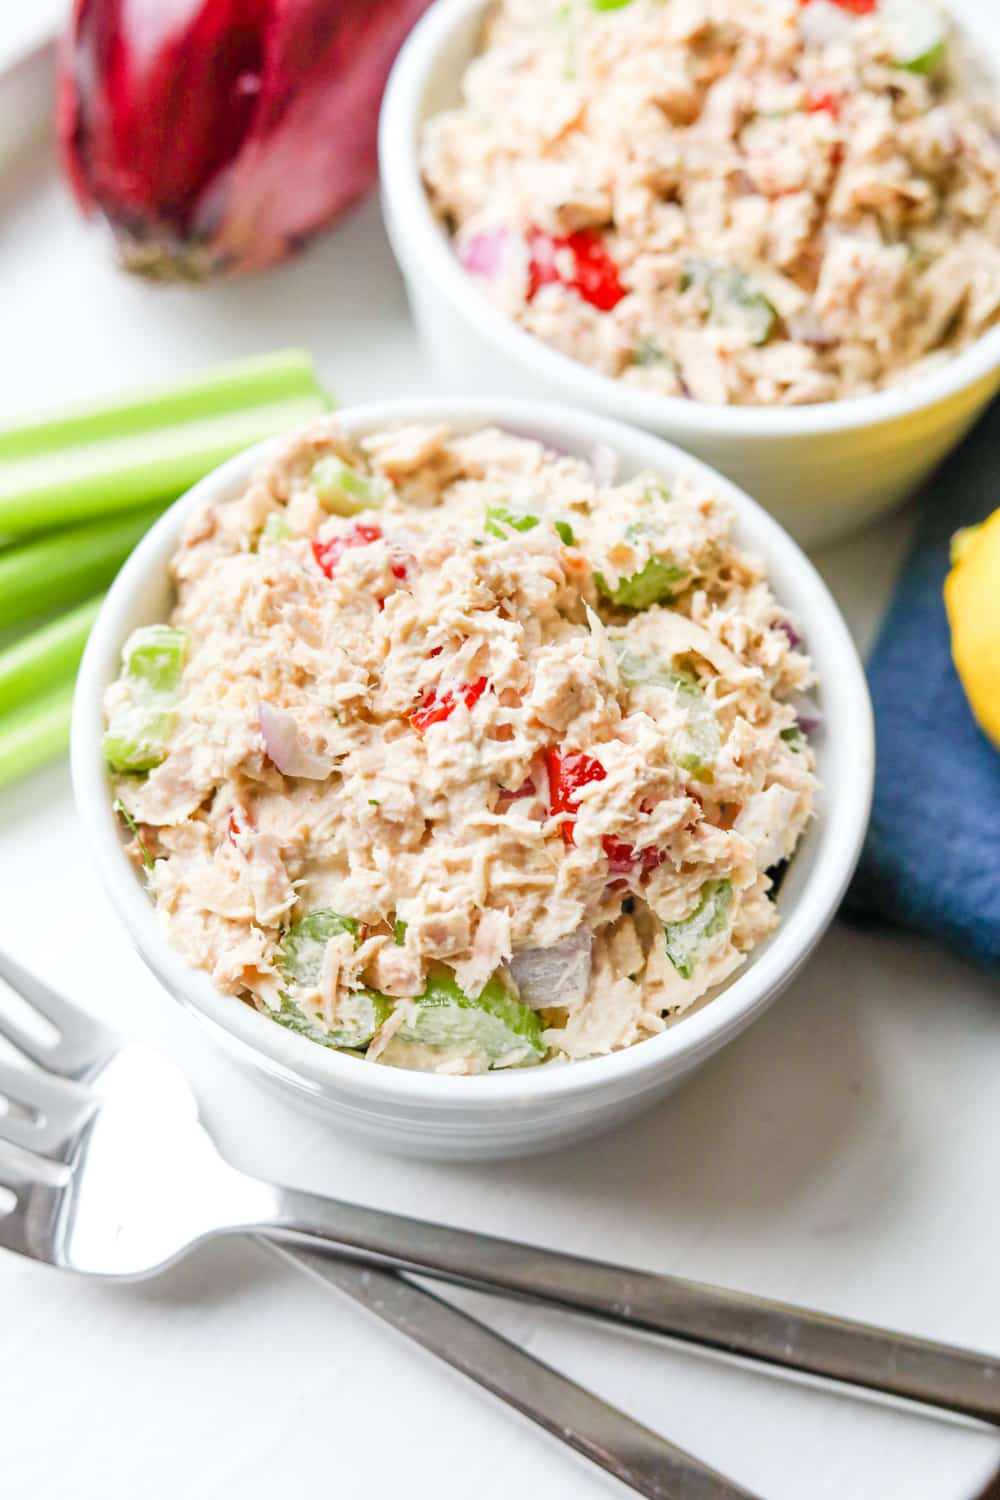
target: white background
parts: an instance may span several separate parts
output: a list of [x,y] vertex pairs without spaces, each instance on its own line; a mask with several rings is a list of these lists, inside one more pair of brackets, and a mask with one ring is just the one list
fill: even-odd
[[[97,884],[72,808],[67,771],[59,765],[0,795],[0,944],[95,1013],[161,1044],[189,1070],[211,1125],[236,1163],[322,1191],[773,1295],[952,1341],[1000,1350],[1000,1000],[995,983],[915,938],[835,928],[801,979],[761,1021],[652,1115],[598,1142],[531,1161],[470,1168],[403,1163],[364,1150],[275,1102],[214,1051],[140,966]],[[617,1487],[339,1298],[236,1241],[200,1252],[153,1284],[112,1287],[72,1280],[0,1254],[0,1493],[22,1500],[272,1500],[275,1495],[449,1500],[610,1496]],[[102,233],[84,227],[45,157],[0,184],[0,420],[269,348],[306,343],[342,402],[435,388],[419,352],[374,201],[290,266],[252,282],[198,290],[152,289],[115,271]],[[530,1310],[474,1302],[500,1328],[757,1492],[781,1500],[967,1500],[1000,1459],[1000,1442],[980,1430],[838,1396]],[[862,644],[868,643],[906,539],[905,516],[818,557]],[[0,54],[59,5],[39,0],[0,19]]]

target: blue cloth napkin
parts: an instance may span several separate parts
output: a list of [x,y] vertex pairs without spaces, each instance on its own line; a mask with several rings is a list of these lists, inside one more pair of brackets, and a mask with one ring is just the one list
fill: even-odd
[[921,522],[867,670],[876,714],[877,758],[873,816],[861,864],[848,898],[847,913],[868,920],[886,920],[943,941],[966,957],[1000,973],[1000,753],[976,726],[953,665],[942,588],[949,566],[949,539],[958,528],[981,521],[1000,505],[1000,405],[998,401],[931,481],[921,499]]

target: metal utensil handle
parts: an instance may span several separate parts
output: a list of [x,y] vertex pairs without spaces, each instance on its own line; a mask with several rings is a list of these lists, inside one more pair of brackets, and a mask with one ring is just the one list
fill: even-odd
[[541,1301],[622,1325],[941,1408],[996,1424],[1000,1423],[1000,1359],[840,1319],[795,1306],[682,1279],[591,1260],[280,1188],[273,1222],[251,1227],[323,1240],[377,1263],[490,1291]]
[[271,1252],[337,1289],[496,1396],[648,1500],[755,1500],[749,1493],[470,1316],[399,1275],[318,1252],[260,1240]]

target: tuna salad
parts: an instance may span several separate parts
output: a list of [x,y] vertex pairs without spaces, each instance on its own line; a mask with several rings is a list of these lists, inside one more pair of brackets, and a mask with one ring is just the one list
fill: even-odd
[[642,390],[714,403],[790,405],[857,397],[927,372],[1000,321],[1000,108],[996,83],[981,76],[933,0],[499,0],[490,10],[481,50],[465,70],[461,105],[429,120],[422,142],[422,167],[432,204],[451,234],[460,262],[502,312],[564,354]]
[[400,426],[351,441],[327,418],[295,439],[238,497],[196,511],[172,563],[177,601],[170,622],[137,629],[124,646],[121,675],[107,692],[104,748],[119,809],[169,940],[221,990],[314,1042],[401,1067],[459,1074],[605,1054],[659,1033],[731,975],[778,922],[772,875],[791,855],[813,808],[811,670],[792,621],[770,592],[760,561],[733,545],[730,508],[693,480],[646,473],[618,483],[609,450],[585,462],[497,428],[458,434],[441,425]]

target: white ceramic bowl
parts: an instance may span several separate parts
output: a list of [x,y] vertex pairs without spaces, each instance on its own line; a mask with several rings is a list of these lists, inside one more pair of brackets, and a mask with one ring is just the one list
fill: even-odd
[[[475,49],[487,0],[437,0],[410,36],[397,61],[384,100],[380,131],[380,158],[386,222],[418,326],[434,362],[453,388],[570,401],[664,436],[712,464],[754,495],[805,545],[815,545],[851,531],[898,505],[953,447],[1000,386],[1000,328],[995,329],[933,373],[908,385],[863,398],[796,408],[724,407],[641,392],[589,369],[538,340],[493,308],[473,279],[463,272],[429,206],[419,170],[418,141],[423,121],[458,102],[460,77]],[[1000,31],[987,32],[954,4],[980,55],[1000,62]]]
[[461,431],[494,422],[567,451],[586,455],[600,442],[618,452],[624,477],[648,466],[668,475],[691,471],[734,506],[739,541],[766,560],[776,595],[798,617],[822,683],[821,700],[827,722],[816,743],[822,790],[817,818],[803,840],[780,891],[781,927],[719,995],[660,1036],[608,1057],[469,1078],[433,1076],[371,1065],[312,1044],[213,988],[207,976],[191,968],[162,936],[154,908],[127,858],[101,753],[103,692],[117,674],[121,645],[134,627],[166,618],[172,600],[167,568],[188,513],[203,503],[239,492],[269,446],[265,444],[223,465],[173,506],[142,541],[113,584],[91,634],[78,679],[73,719],[72,767],[76,806],[108,892],[142,957],[167,990],[204,1020],[245,1059],[324,1112],[333,1128],[361,1132],[376,1144],[403,1152],[451,1158],[493,1158],[538,1151],[602,1130],[645,1109],[752,1021],[788,983],[830,922],[853,870],[867,823],[874,761],[872,716],[863,672],[839,611],[814,568],[772,518],[734,486],[659,439],[592,416],[533,403],[458,398],[397,401],[343,412],[347,431],[358,434],[401,420],[445,420]]

